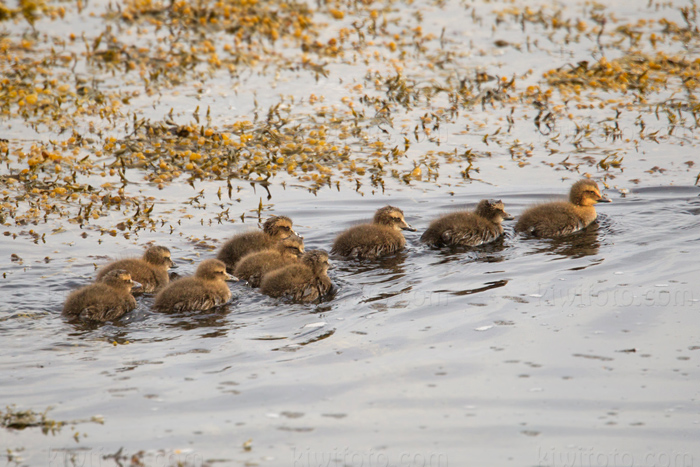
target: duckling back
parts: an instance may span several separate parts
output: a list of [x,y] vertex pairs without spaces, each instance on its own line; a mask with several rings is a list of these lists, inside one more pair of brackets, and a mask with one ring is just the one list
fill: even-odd
[[244,233],[237,235],[229,240],[222,246],[217,255],[217,259],[225,263],[227,270],[233,272],[241,258],[250,253],[270,248],[274,246],[276,240],[259,231],[253,231]]
[[568,235],[580,230],[586,227],[596,219],[595,209],[593,213],[583,212],[571,203],[565,202],[551,202],[530,208],[521,215],[515,227],[516,231],[530,234],[537,237],[554,237]]
[[513,218],[504,210],[503,203],[499,200],[481,200],[475,212],[461,211],[445,215],[433,221],[421,237],[421,241],[437,247],[444,246],[478,246],[495,240],[503,234],[502,220]]
[[101,280],[108,272],[118,269],[126,270],[130,273],[133,280],[140,283],[142,287],[141,291],[148,293],[160,289],[169,283],[168,269],[173,265],[171,258],[169,249],[159,246],[148,248],[143,258],[131,258],[115,261],[104,266],[98,271],[96,280]]
[[263,278],[261,284],[261,292],[269,296],[277,298],[285,297],[299,303],[309,303],[317,301],[331,290],[332,284],[327,272],[329,265],[327,252],[320,250],[311,250],[304,254],[301,260],[266,274]]
[[371,224],[363,224],[351,227],[336,237],[331,252],[347,258],[374,259],[384,255],[392,254],[404,248],[406,242],[400,230],[416,231],[406,221],[402,210],[392,206],[384,206],[376,211]]
[[244,232],[233,237],[222,246],[217,255],[217,259],[224,262],[228,271],[233,272],[239,260],[250,253],[274,247],[279,240],[294,233],[292,220],[285,216],[273,216],[264,223],[262,231]]
[[584,179],[574,183],[570,191],[569,201],[554,202],[537,205],[526,210],[520,217],[515,227],[516,231],[530,234],[537,237],[555,237],[568,235],[585,228],[596,220],[597,214],[594,205],[599,202],[610,202],[610,200],[601,194],[595,181]]
[[250,286],[259,288],[262,277],[269,272],[285,266],[298,260],[298,258],[304,251],[303,239],[297,235],[294,234],[281,240],[272,248],[250,253],[245,256],[237,263],[234,274],[238,279],[247,281]]
[[362,224],[350,228],[341,234],[335,239],[331,252],[347,258],[373,259],[400,251],[405,247],[405,239],[401,232],[385,225],[371,224]]
[[103,322],[115,320],[137,307],[136,301],[131,293],[133,282],[127,270],[113,270],[103,276],[100,281],[86,286],[71,293],[65,301],[62,313],[66,316],[91,321]]
[[225,280],[229,277],[224,263],[214,258],[201,263],[194,277],[187,277],[181,278],[171,283],[155,297],[154,307],[157,311],[168,312],[203,311],[225,304],[230,300],[232,294]]

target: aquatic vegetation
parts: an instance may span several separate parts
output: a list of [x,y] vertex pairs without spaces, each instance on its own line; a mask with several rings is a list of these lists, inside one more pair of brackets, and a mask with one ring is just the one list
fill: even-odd
[[[305,2],[205,1],[196,3],[132,0],[100,8],[57,2],[20,2],[16,8],[3,7],[0,18],[7,33],[0,34],[0,118],[24,136],[0,141],[2,225],[34,225],[54,219],[107,235],[130,234],[143,229],[177,228],[166,213],[154,212],[158,191],[143,192],[139,184],[161,189],[174,182],[222,181],[217,196],[222,202],[215,222],[234,221],[230,209],[243,182],[304,186],[313,193],[328,189],[376,193],[403,186],[457,186],[475,180],[482,162],[516,170],[535,163],[578,175],[600,170],[610,182],[622,174],[630,157],[646,144],[684,144],[697,141],[699,64],[693,53],[700,45],[696,5],[664,8],[662,18],[648,5],[648,16],[625,24],[597,3],[573,8],[545,5],[495,7],[437,2],[431,8],[461,9],[477,30],[470,38],[448,26],[433,31],[424,21],[425,12],[411,2],[390,1],[372,2],[338,1],[312,5]],[[50,29],[36,30],[37,21],[70,24],[87,17],[98,27],[63,35]],[[221,99],[254,88],[253,107],[229,114]],[[320,92],[305,84],[295,93],[265,93],[265,86],[322,81]],[[528,56],[544,56],[553,58],[537,69],[527,68]],[[169,104],[182,95],[197,108],[189,112]],[[646,173],[661,174],[668,168],[651,162]],[[507,66],[497,61],[502,54],[521,58]],[[253,81],[268,83],[257,91]]]
[[16,410],[15,405],[5,407],[5,411],[0,410],[0,426],[7,429],[18,430],[23,430],[27,428],[40,427],[43,434],[50,434],[54,435],[59,432],[64,425],[72,425],[89,421],[102,424],[103,422],[102,418],[98,416],[93,417],[89,420],[59,421],[53,420],[46,415],[51,410],[51,406],[43,412],[36,412],[32,410],[26,410],[20,411]]

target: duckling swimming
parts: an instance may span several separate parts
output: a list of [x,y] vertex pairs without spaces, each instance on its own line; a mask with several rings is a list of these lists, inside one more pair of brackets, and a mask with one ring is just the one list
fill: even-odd
[[203,311],[225,304],[231,297],[231,292],[225,281],[231,277],[226,272],[226,267],[223,262],[216,259],[209,259],[202,262],[197,269],[194,277],[186,277],[175,280],[157,294],[155,299],[154,308],[159,311],[166,312]]
[[376,211],[374,216],[373,223],[357,225],[346,230],[336,238],[332,248],[331,253],[340,255],[347,258],[370,259],[375,259],[381,256],[394,253],[403,249],[405,245],[405,240],[400,230],[416,231],[405,221],[403,212],[398,207],[386,206]]
[[514,218],[504,210],[504,206],[501,200],[481,200],[477,206],[475,212],[461,211],[445,215],[433,221],[421,237],[421,241],[437,247],[444,246],[476,246],[491,242],[500,237],[503,233],[502,221]]
[[327,272],[330,265],[328,255],[324,250],[310,250],[303,255],[300,261],[294,263],[273,271],[264,276],[261,283],[261,292],[269,296],[277,298],[282,297],[287,297],[298,303],[309,303],[314,302],[328,293],[332,289],[332,284]]
[[132,287],[139,285],[133,281],[129,272],[123,269],[114,269],[103,275],[99,281],[72,292],[65,301],[63,309],[63,315],[86,320],[102,322],[116,320],[126,313],[136,308],[136,301],[131,293]]
[[234,274],[238,279],[247,281],[250,286],[259,288],[262,277],[269,272],[287,265],[298,260],[299,256],[304,252],[304,243],[302,238],[295,233],[281,240],[272,248],[267,249],[247,254],[237,263]]
[[160,246],[154,246],[147,249],[142,258],[131,258],[115,261],[104,266],[98,271],[97,276],[98,281],[102,278],[109,272],[116,269],[122,269],[126,270],[130,273],[133,280],[142,284],[142,292],[150,293],[163,287],[169,283],[168,269],[174,265],[171,259],[171,254],[168,248]]
[[597,216],[594,206],[597,202],[612,202],[601,194],[595,181],[586,179],[575,182],[571,189],[568,202],[552,202],[534,206],[526,210],[520,217],[515,227],[516,232],[528,233],[537,237],[555,237],[567,235],[585,228],[593,222]]
[[238,261],[247,254],[253,252],[274,247],[276,242],[294,233],[292,220],[284,216],[274,216],[265,221],[262,231],[254,231],[241,233],[233,237],[224,244],[219,251],[217,258],[225,263],[228,271],[233,272]]

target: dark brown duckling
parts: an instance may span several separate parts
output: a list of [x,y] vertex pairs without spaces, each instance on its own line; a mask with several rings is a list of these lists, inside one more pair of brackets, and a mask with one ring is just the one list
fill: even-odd
[[376,211],[372,224],[363,224],[352,227],[340,234],[335,240],[331,252],[347,258],[373,259],[402,250],[405,245],[405,239],[400,230],[416,231],[405,221],[403,212],[398,207],[386,206]]
[[433,221],[421,237],[421,241],[437,247],[444,246],[476,246],[491,242],[500,237],[503,233],[502,221],[514,218],[504,210],[504,206],[501,200],[481,200],[477,206],[474,212],[466,211],[461,211],[445,215]]
[[593,222],[597,216],[594,206],[597,202],[611,202],[611,200],[603,196],[600,192],[596,181],[584,179],[574,183],[570,191],[569,201],[555,202],[536,205],[528,209],[520,216],[515,228],[516,232],[523,232],[538,237],[555,237],[567,235],[585,228]]
[[234,274],[239,280],[246,280],[251,287],[259,287],[262,278],[266,273],[285,266],[296,261],[304,252],[304,244],[303,240],[300,236],[293,234],[281,240],[272,248],[250,253],[245,256],[237,263]]
[[154,306],[157,311],[168,312],[203,311],[225,304],[231,297],[231,292],[225,281],[232,276],[227,275],[225,264],[217,259],[209,259],[202,262],[198,267],[193,277],[183,277],[172,282],[156,296]]
[[133,281],[128,271],[121,269],[114,269],[103,275],[99,281],[81,288],[71,293],[64,303],[63,314],[70,317],[86,320],[102,322],[116,320],[126,313],[136,308],[136,301],[131,293],[132,287],[139,285]]
[[142,258],[131,258],[115,261],[104,266],[98,271],[97,276],[98,281],[110,271],[117,269],[127,270],[131,275],[132,279],[142,285],[141,291],[146,293],[153,292],[167,285],[169,281],[168,271],[174,264],[171,258],[171,254],[168,248],[160,246],[154,246],[147,249]]
[[317,301],[331,290],[332,284],[327,272],[330,265],[328,255],[324,250],[310,250],[305,253],[299,261],[268,273],[263,278],[261,284],[261,292],[269,296],[277,298],[286,297],[298,303],[309,303]]
[[226,241],[219,251],[217,258],[225,263],[228,271],[233,272],[239,260],[247,254],[265,249],[272,248],[280,240],[294,233],[292,220],[284,216],[274,216],[265,221],[262,231],[255,231],[245,232],[237,235]]

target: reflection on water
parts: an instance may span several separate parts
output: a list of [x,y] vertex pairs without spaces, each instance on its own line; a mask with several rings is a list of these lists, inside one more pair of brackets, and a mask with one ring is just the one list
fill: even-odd
[[162,326],[186,331],[201,328],[218,328],[204,334],[200,334],[200,337],[224,337],[227,333],[226,325],[228,324],[227,317],[233,307],[233,304],[226,304],[211,309],[204,313],[200,312],[174,313],[169,313],[169,319],[161,323]]
[[561,237],[543,239],[531,237],[525,241],[538,244],[533,251],[526,254],[548,254],[573,258],[581,258],[598,254],[600,246],[599,235],[600,226],[598,222],[594,222],[586,228],[573,234]]
[[294,342],[278,348],[270,349],[273,351],[281,351],[294,352],[307,345],[315,343],[331,337],[335,334],[335,329],[319,331],[317,328],[321,326],[315,326],[310,330],[299,333],[292,338]]
[[428,248],[436,253],[438,261],[432,264],[445,264],[454,261],[473,261],[480,262],[495,263],[503,261],[505,257],[499,253],[503,252],[508,246],[510,234],[505,234],[490,243],[474,247],[464,246],[447,246],[438,248],[430,246]]
[[389,276],[386,280],[398,279],[404,276],[405,272],[403,265],[409,255],[405,249],[394,254],[375,259],[368,259],[356,260],[354,259],[346,260],[339,258],[334,258],[333,263],[335,268],[344,275],[362,275],[368,273],[375,273],[381,270],[380,274]]
[[485,283],[484,286],[471,289],[467,289],[458,291],[441,290],[435,291],[438,293],[449,293],[456,296],[461,296],[470,295],[502,287],[508,284],[508,280],[499,280]]

